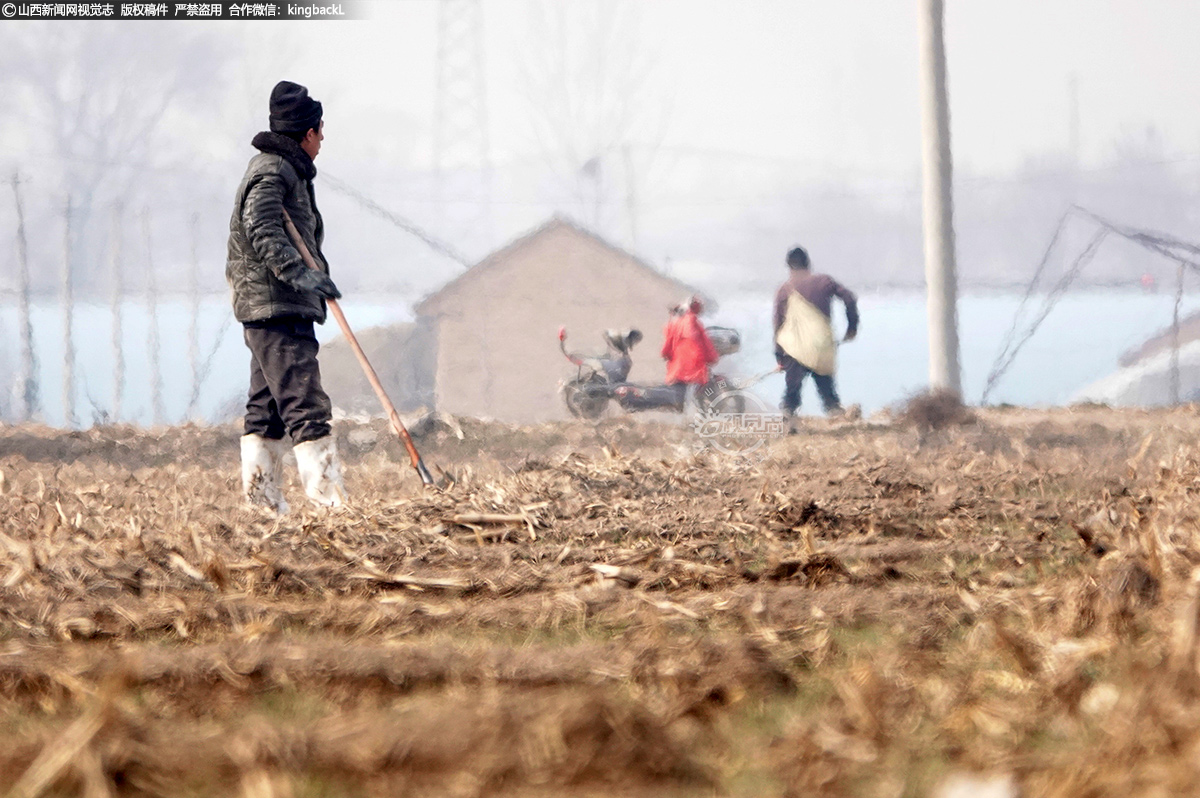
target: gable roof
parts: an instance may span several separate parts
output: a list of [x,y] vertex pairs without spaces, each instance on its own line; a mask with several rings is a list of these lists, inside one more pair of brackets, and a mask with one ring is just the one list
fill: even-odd
[[[554,215],[550,219],[495,251],[448,282],[441,288],[424,298],[414,306],[414,314],[419,317],[436,313],[440,305],[453,297],[455,293],[482,273],[494,268],[544,234],[559,229],[564,228],[591,239],[619,256],[626,258],[636,266],[645,271],[648,277],[674,284],[679,288],[681,295],[690,293],[695,294],[701,293],[690,286],[664,274],[655,267],[576,222],[560,215]],[[705,298],[706,304],[711,303]]]
[[[1174,333],[1172,327],[1166,327],[1153,335],[1138,345],[1121,354],[1117,363],[1122,367],[1127,367],[1139,362],[1146,360],[1158,353],[1173,347]],[[1181,318],[1179,322],[1179,345],[1182,346],[1200,339],[1200,312],[1195,312]]]

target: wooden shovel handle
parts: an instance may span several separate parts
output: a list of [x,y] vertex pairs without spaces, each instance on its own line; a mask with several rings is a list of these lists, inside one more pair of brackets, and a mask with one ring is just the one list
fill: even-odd
[[[354,353],[388,417],[391,425],[408,452],[413,467],[425,485],[434,485],[434,479],[422,460],[409,434],[358,341],[351,329],[337,301],[329,298],[327,304]],[[285,228],[307,266],[314,270],[325,271],[319,268],[290,217],[284,209],[283,213]]]

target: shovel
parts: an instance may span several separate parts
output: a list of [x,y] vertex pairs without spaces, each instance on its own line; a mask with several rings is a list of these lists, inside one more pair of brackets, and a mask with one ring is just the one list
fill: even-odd
[[[385,411],[392,426],[409,454],[413,468],[417,471],[424,485],[432,487],[435,483],[434,478],[423,462],[409,434],[370,363],[352,331],[337,301],[329,298],[327,304],[353,351]],[[289,215],[283,210],[285,228],[307,266],[312,269],[322,271],[317,265]]]
[[782,366],[777,366],[772,369],[738,382],[736,386],[737,390],[743,390],[755,385],[767,377],[783,371]]

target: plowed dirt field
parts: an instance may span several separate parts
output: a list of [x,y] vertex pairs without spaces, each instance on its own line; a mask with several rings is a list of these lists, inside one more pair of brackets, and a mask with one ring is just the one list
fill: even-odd
[[1033,796],[1193,795],[1200,780],[1200,570],[1200,416],[1192,407],[1153,413],[1084,408],[1058,411],[990,410],[950,419],[913,414],[884,423],[812,421],[754,462],[697,448],[689,428],[624,419],[523,428],[459,419],[460,432],[434,428],[418,439],[426,459],[454,480],[441,490],[423,491],[383,424],[338,426],[353,506],[333,513],[306,510],[290,466],[292,514],[278,521],[239,504],[237,428],[101,429],[71,433],[31,427],[0,428],[0,794],[111,796],[935,796],[953,781]]

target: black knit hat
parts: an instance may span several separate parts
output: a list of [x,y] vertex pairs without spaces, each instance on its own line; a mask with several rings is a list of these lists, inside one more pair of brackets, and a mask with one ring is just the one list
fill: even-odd
[[310,129],[319,128],[322,115],[322,104],[309,97],[307,87],[288,81],[280,81],[273,89],[270,98],[270,131],[278,133],[303,133]]

